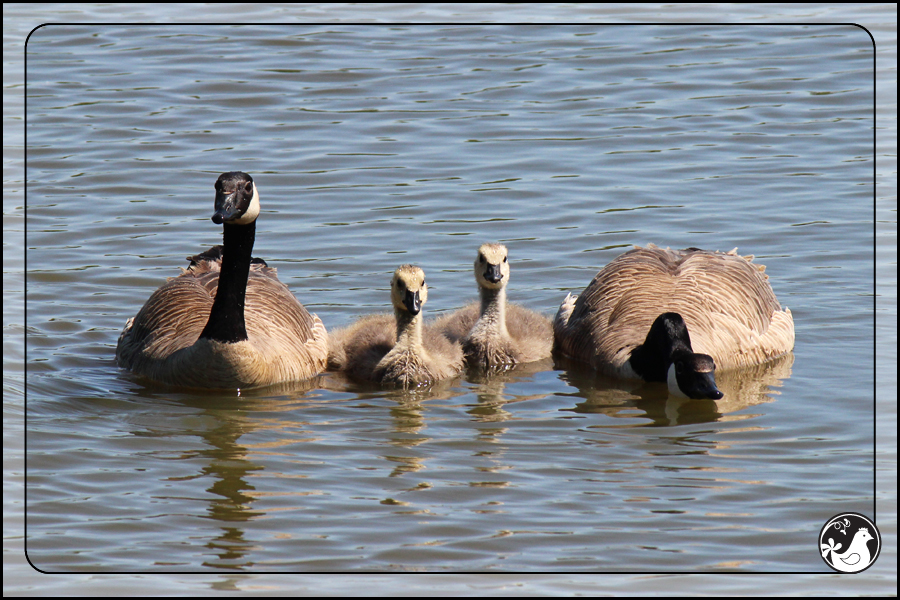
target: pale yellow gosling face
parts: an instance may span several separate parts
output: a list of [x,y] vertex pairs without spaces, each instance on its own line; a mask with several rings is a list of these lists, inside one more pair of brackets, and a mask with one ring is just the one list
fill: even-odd
[[414,316],[418,314],[427,299],[427,287],[423,270],[416,266],[407,264],[399,266],[393,276],[391,284],[391,295],[392,305],[397,309],[408,312]]
[[476,281],[480,287],[495,290],[501,289],[506,286],[509,280],[510,272],[507,249],[503,244],[485,243],[480,246],[474,265],[474,269]]

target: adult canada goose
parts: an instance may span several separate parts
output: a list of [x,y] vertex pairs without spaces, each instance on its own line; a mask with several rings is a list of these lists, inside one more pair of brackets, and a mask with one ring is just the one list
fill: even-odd
[[118,342],[116,356],[119,365],[154,380],[168,384],[208,388],[245,388],[311,378],[325,369],[327,356],[327,335],[321,320],[315,315],[310,315],[264,261],[251,258],[259,206],[259,196],[252,178],[242,171],[221,174],[216,183],[215,210],[211,221],[224,226],[224,244],[191,258],[189,267],[155,291],[135,317],[128,320]]
[[391,282],[391,300],[395,316],[379,315],[364,317],[351,326],[333,333],[330,344],[329,367],[344,371],[353,378],[378,382],[406,388],[431,384],[457,375],[463,368],[462,348],[430,329],[424,330],[422,308],[428,298],[424,272],[419,267],[406,264],[396,269]]
[[480,246],[474,265],[474,272],[480,295],[480,305],[472,304],[436,321],[434,327],[453,341],[459,341],[462,345],[467,366],[483,369],[496,369],[534,361],[550,356],[553,348],[553,330],[549,319],[537,313],[514,304],[506,305],[506,287],[509,281],[510,271],[507,248],[501,244],[486,243]]
[[651,244],[644,248],[637,247],[616,258],[599,272],[580,296],[569,295],[561,305],[554,322],[555,345],[561,353],[609,374],[652,381],[667,381],[671,394],[696,398],[719,398],[722,394],[715,388],[713,371],[716,367],[728,369],[760,363],[789,352],[794,345],[794,330],[791,312],[781,308],[764,273],[765,267],[752,263],[753,256],[742,257],[734,250],[727,253],[705,251],[694,248],[683,250],[661,249]]

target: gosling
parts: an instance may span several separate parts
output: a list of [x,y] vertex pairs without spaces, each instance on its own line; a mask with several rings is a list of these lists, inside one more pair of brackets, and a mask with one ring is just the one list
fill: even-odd
[[462,346],[467,367],[484,370],[501,370],[511,368],[518,364],[536,361],[551,356],[554,339],[551,322],[548,318],[515,304],[506,305],[506,288],[510,275],[507,247],[501,244],[487,243],[480,246],[474,265],[474,273],[480,295],[480,310],[476,302],[434,322],[434,327],[452,341],[458,341]]
[[464,364],[461,347],[430,328],[424,329],[422,308],[427,299],[427,287],[423,270],[416,266],[406,264],[396,269],[391,282],[391,300],[394,311],[393,319],[388,315],[375,315],[362,318],[350,327],[334,332],[330,338],[328,363],[330,368],[344,372],[353,379],[371,381],[395,387],[409,388],[431,385],[439,381],[453,377],[461,372]]

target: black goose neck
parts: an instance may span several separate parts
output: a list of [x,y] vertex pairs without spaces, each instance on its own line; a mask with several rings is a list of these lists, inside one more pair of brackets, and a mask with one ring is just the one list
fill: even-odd
[[668,370],[673,361],[673,357],[680,353],[693,353],[690,337],[685,323],[681,316],[676,313],[664,313],[655,320],[643,344],[637,347],[632,351],[629,362],[636,374],[646,381],[666,382]]
[[243,225],[227,223],[223,225],[223,254],[217,292],[207,324],[200,337],[225,343],[233,343],[248,339],[244,318],[246,290],[255,238],[255,220],[249,224]]

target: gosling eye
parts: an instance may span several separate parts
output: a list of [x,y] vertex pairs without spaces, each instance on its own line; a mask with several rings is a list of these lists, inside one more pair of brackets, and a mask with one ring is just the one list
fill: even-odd
[[503,261],[505,263],[507,262],[507,258],[508,257],[504,256]]
[[480,254],[479,255],[479,261],[480,263],[484,263],[485,262],[485,258],[484,255]]

